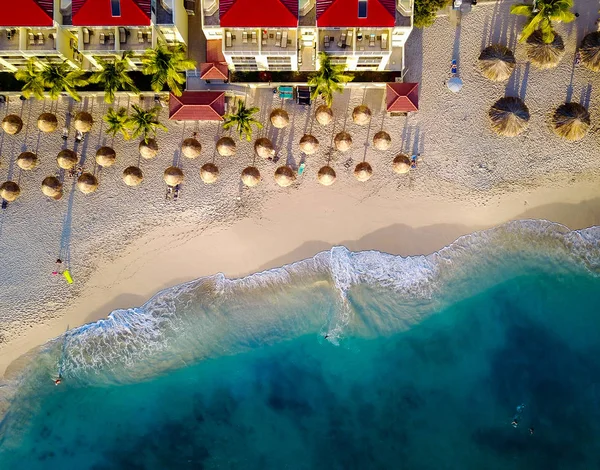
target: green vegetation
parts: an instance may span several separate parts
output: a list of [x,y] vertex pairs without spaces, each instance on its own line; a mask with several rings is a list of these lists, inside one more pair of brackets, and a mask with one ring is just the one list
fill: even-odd
[[520,38],[520,42],[525,42],[536,31],[540,32],[543,42],[547,44],[552,44],[556,36],[551,22],[563,22],[567,23],[575,20],[575,15],[570,11],[573,6],[573,0],[538,0],[535,4],[535,11],[533,5],[525,4],[516,4],[511,6],[511,13],[528,17],[527,21],[522,30]]
[[122,107],[117,110],[111,107],[103,118],[103,119],[107,125],[106,133],[113,136],[113,139],[119,132],[127,141],[130,137],[128,130],[129,124],[129,119],[126,108]]
[[437,12],[451,4],[451,0],[415,0],[414,7],[414,26],[418,28],[422,28],[433,25]]
[[244,102],[240,100],[237,104],[237,108],[235,112],[224,116],[224,123],[223,128],[228,129],[235,126],[240,138],[245,137],[247,141],[251,141],[253,133],[253,126],[255,126],[259,129],[263,129],[263,125],[252,116],[259,111],[259,107],[253,107],[247,108]]
[[127,119],[127,128],[132,131],[131,137],[135,138],[140,137],[147,143],[150,137],[155,137],[159,129],[166,131],[168,130],[164,125],[159,122],[157,117],[160,107],[155,107],[149,110],[145,110],[137,105],[132,105],[134,113],[129,117]]
[[33,58],[29,60],[25,69],[18,70],[15,74],[15,78],[26,83],[22,89],[23,95],[28,98],[32,96],[43,100],[45,91],[50,95],[51,99],[57,99],[63,91],[68,93],[71,97],[78,101],[80,100],[80,96],[77,92],[76,88],[84,86],[88,83],[84,76],[86,72],[79,70],[75,70],[70,67],[66,61],[58,63],[43,63]]
[[308,85],[312,87],[311,98],[316,99],[319,95],[322,96],[327,106],[331,107],[333,100],[333,94],[336,92],[342,92],[344,84],[352,81],[353,77],[345,73],[345,66],[332,64],[330,56],[324,52],[319,52],[319,58],[320,66],[318,71],[311,75],[308,81]]
[[151,84],[154,91],[159,92],[164,89],[165,83],[175,96],[180,96],[182,92],[182,86],[186,80],[185,76],[181,74],[187,70],[194,69],[196,65],[195,61],[187,59],[184,44],[177,44],[171,47],[161,44],[155,49],[151,49],[147,50],[142,60],[144,74],[152,76]]
[[115,93],[120,90],[132,91],[138,95],[139,91],[132,78],[128,73],[130,64],[128,59],[134,54],[130,51],[123,52],[121,58],[108,59],[108,60],[97,57],[96,59],[102,70],[94,71],[89,78],[89,83],[103,84],[105,95],[105,103],[112,103],[115,97]]

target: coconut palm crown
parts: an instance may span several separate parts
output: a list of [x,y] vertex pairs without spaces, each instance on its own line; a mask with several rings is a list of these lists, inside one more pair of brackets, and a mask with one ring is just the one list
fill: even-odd
[[244,102],[240,100],[237,104],[237,108],[235,112],[224,116],[224,121],[223,128],[228,129],[235,126],[241,140],[244,136],[247,141],[251,141],[253,132],[253,126],[257,126],[257,129],[262,129],[263,125],[252,116],[259,111],[259,107],[246,107]]
[[312,87],[312,99],[316,99],[321,94],[327,106],[331,107],[333,100],[333,94],[336,92],[342,92],[344,84],[352,81],[353,77],[349,75],[344,74],[345,69],[345,65],[334,65],[331,61],[330,56],[324,52],[320,52],[319,55],[320,66],[318,71],[311,76],[308,81],[308,85]]
[[17,70],[15,73],[15,77],[17,80],[25,82],[25,84],[22,88],[23,95],[27,98],[34,97],[40,100],[44,99],[44,85],[41,79],[40,73],[41,69],[37,66],[38,62],[36,58],[30,58],[27,63],[25,68]]
[[43,93],[40,89],[47,90],[52,99],[57,99],[63,91],[67,93],[75,100],[80,101],[80,95],[77,93],[76,88],[85,86],[88,82],[84,76],[85,72],[81,70],[76,70],[70,67],[67,61],[41,63],[31,58],[30,61],[25,69],[16,73],[15,77],[19,80],[27,82],[23,88],[23,93],[26,97],[33,96],[39,99],[43,98]]
[[129,58],[133,55],[133,51],[125,51],[120,58],[115,57],[111,59],[103,59],[99,57],[95,58],[102,70],[94,71],[89,78],[89,83],[99,83],[104,85],[104,99],[106,103],[112,103],[115,97],[115,93],[120,90],[124,90],[131,91],[137,94],[139,91],[135,85],[133,79],[129,76],[128,71],[130,67]]
[[169,130],[162,124],[158,120],[157,114],[161,107],[155,107],[149,110],[145,110],[137,105],[131,105],[134,111],[132,115],[127,118],[127,126],[132,132],[132,137],[134,138],[141,137],[147,143],[150,138],[156,136],[157,130],[160,129],[166,131]]
[[128,130],[128,123],[129,119],[126,108],[122,107],[116,110],[112,107],[108,109],[107,114],[102,118],[107,125],[106,133],[113,136],[113,139],[119,132],[125,139],[129,139],[130,137]]
[[178,43],[170,47],[163,44],[159,45],[154,49],[148,49],[142,59],[143,73],[147,75],[152,75],[151,84],[153,91],[158,92],[162,91],[166,83],[172,93],[179,97],[182,93],[182,86],[186,80],[185,76],[181,73],[196,68],[196,62],[187,58],[184,44]]
[[573,0],[539,0],[531,4],[516,4],[511,6],[510,13],[529,17],[521,32],[520,42],[524,42],[536,31],[540,31],[544,42],[549,43],[553,43],[555,33],[551,22],[562,22],[566,23],[571,22],[575,19],[575,15],[570,11],[573,6]]

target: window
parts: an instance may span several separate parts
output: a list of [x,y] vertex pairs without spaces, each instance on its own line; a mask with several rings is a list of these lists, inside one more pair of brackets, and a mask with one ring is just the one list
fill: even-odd
[[111,12],[113,17],[120,17],[121,15],[120,0],[111,0]]
[[361,18],[366,18],[367,16],[367,0],[359,0],[358,3],[358,17]]

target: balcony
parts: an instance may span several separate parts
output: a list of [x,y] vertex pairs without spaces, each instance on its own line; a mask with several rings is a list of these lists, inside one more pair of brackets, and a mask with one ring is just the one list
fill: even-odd
[[83,52],[102,52],[125,51],[144,51],[152,46],[152,28],[130,28],[118,27],[116,28],[82,28],[80,42],[83,46]]
[[276,55],[295,55],[297,52],[297,30],[263,29],[261,32],[261,49],[263,54]]
[[20,34],[19,29],[11,28],[13,29],[7,28],[9,29],[0,29],[0,50],[4,52],[9,51],[20,51]]
[[[152,28],[119,28],[120,51],[144,51],[152,46],[153,37],[152,36]],[[121,40],[125,39],[125,41]]]
[[38,51],[56,51],[56,36],[57,32],[54,28],[48,29],[32,29],[27,30],[26,37],[26,46],[27,51],[37,52]]
[[328,53],[336,55],[353,55],[354,29],[340,30],[335,30],[319,29],[319,50]]
[[120,39],[115,34],[115,28],[82,28],[82,40],[80,40],[80,50],[87,52],[98,52],[117,51],[116,39]]
[[253,55],[259,53],[259,44],[261,31],[257,29],[239,29],[233,30],[227,29],[224,33],[224,54],[230,54]]
[[377,55],[386,54],[391,51],[391,35],[389,30],[385,29],[359,29],[356,34],[356,55]]

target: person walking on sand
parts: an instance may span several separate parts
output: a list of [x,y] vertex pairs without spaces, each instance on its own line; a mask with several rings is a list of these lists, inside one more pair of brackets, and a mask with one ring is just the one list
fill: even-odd
[[57,275],[60,267],[62,265],[62,261],[59,257],[56,261],[56,266],[55,271],[52,272],[53,275]]

